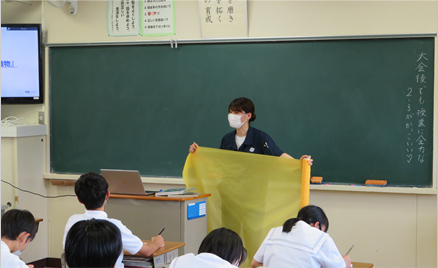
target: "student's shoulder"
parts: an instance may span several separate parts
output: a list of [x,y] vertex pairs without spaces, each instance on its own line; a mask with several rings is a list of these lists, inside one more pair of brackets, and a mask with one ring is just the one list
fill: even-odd
[[195,255],[192,253],[187,253],[187,254],[180,256],[176,258],[171,262],[170,267],[171,268],[175,268],[190,267],[192,263],[195,258]]
[[107,218],[106,220],[112,223],[118,227],[120,228],[122,227],[127,228],[122,222],[122,221],[117,219],[111,218]]
[[84,214],[75,214],[71,216],[70,216],[67,222],[67,225],[72,225],[77,222],[82,220],[86,220],[86,217],[85,219]]
[[275,239],[281,236],[283,228],[282,226],[278,226],[280,227],[275,227],[270,230],[267,236],[268,239]]

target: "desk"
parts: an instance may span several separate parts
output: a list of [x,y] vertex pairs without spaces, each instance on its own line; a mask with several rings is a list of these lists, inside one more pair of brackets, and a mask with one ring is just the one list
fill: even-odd
[[352,261],[353,268],[372,268],[373,266],[373,264],[371,263],[354,262],[353,262]]
[[[155,253],[153,253],[151,257],[153,258],[154,268],[165,268],[169,267],[171,262],[174,258],[178,257],[178,249],[183,247],[186,244],[183,242],[177,242],[165,241],[165,245],[163,248],[159,248]],[[125,250],[124,255],[132,255],[127,252]],[[147,243],[151,241],[149,240],[142,240]],[[137,254],[136,254],[136,256],[141,256]]]
[[203,202],[206,209],[207,198],[212,194],[204,194],[197,197],[173,198],[166,197],[122,195],[115,194],[111,194],[105,209],[109,217],[119,219],[137,236],[143,238],[150,238],[157,235],[164,228],[166,229],[162,234],[165,240],[183,242],[187,245],[183,248],[179,247],[179,255],[191,252],[196,254],[202,241],[207,234],[207,213],[203,216],[196,218],[188,219],[188,208]]

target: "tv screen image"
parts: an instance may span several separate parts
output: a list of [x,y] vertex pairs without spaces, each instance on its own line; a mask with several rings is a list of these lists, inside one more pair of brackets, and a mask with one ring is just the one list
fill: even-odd
[[43,103],[43,85],[42,62],[41,31],[41,24],[1,24],[1,95],[2,103],[11,104]]

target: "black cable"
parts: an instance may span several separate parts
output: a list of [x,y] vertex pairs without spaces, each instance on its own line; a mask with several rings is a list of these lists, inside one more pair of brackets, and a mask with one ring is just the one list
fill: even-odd
[[68,197],[76,197],[76,195],[67,195],[51,196],[46,196],[36,193],[26,190],[20,188],[15,186],[12,184],[6,181],[2,180],[0,181],[9,185],[14,188],[18,189],[18,190],[32,194],[45,198],[51,198]]

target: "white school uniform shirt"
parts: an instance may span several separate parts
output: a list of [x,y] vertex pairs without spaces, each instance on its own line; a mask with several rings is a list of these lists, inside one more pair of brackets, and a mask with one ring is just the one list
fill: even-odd
[[283,227],[272,228],[255,255],[254,260],[268,267],[279,268],[289,268],[293,267],[308,268],[345,268],[346,264],[342,256],[336,246],[332,238],[326,233],[310,225],[303,221],[298,221],[289,233],[282,233]]
[[[67,234],[70,229],[76,222],[84,220],[95,219],[106,220],[112,223],[118,227],[121,233],[123,249],[127,251],[131,254],[136,254],[142,247],[144,243],[141,240],[141,239],[134,235],[132,233],[121,221],[116,219],[108,218],[107,213],[103,211],[85,210],[85,214],[76,214],[70,217],[66,225],[63,240],[63,247],[65,250],[65,242]],[[122,251],[116,263],[116,268],[123,268],[124,266],[122,262],[123,258],[123,253]]]
[[16,255],[11,253],[9,248],[7,244],[2,241],[1,242],[1,267],[14,268],[28,268],[28,266]]
[[237,268],[237,266],[230,264],[228,261],[224,260],[216,255],[209,253],[202,253],[195,255],[192,253],[188,253],[173,260],[169,268]]

